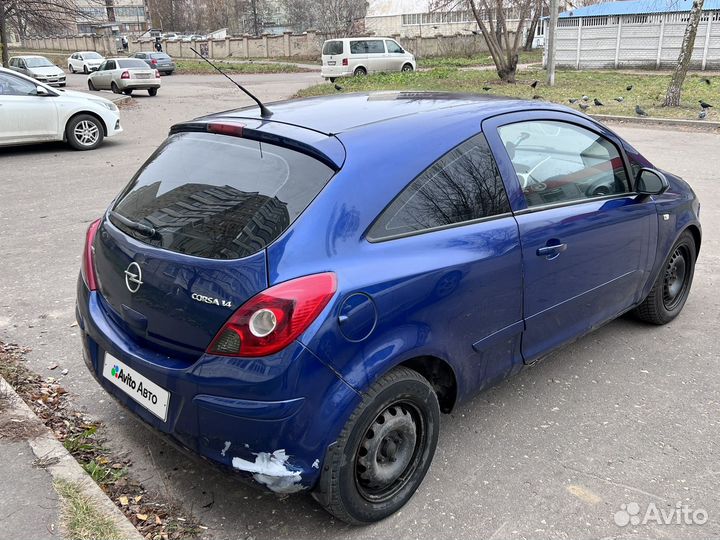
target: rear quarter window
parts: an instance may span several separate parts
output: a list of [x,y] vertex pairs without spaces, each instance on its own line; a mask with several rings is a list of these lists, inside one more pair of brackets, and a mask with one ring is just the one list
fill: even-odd
[[134,230],[111,215],[112,223],[129,235],[148,244],[172,251],[210,259],[236,259],[254,254],[276,239],[291,225],[323,188],[335,172],[331,168],[309,156],[283,147],[235,137],[203,133],[178,133],[168,138],[143,166],[120,196],[113,210],[122,217],[153,228],[156,232],[151,238]]
[[344,43],[341,41],[327,41],[324,45],[322,54],[327,55],[338,55],[343,54],[344,48]]

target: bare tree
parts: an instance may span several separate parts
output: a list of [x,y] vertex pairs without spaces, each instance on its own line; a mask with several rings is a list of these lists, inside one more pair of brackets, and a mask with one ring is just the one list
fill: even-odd
[[367,8],[367,0],[283,0],[283,5],[288,14],[288,18],[299,32],[313,28],[329,36],[344,37],[358,31],[359,24],[363,21]]
[[[495,64],[497,73],[501,80],[514,84],[518,60],[518,51],[522,41],[523,30],[527,24],[531,11],[537,0],[436,0],[430,4],[433,11],[450,11],[464,8],[469,8],[488,47],[491,56]],[[512,24],[508,26],[507,15],[512,14]]]
[[532,18],[529,26],[525,44],[523,48],[524,51],[531,51],[534,38],[545,4],[544,0],[536,0],[533,6]]
[[694,0],[687,23],[684,35],[678,60],[669,85],[663,105],[675,107],[680,106],[682,87],[690,65],[691,60],[698,28],[701,19],[704,0]]

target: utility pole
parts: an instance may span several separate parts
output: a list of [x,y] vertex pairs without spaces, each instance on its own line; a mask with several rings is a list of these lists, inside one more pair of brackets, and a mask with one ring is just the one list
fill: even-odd
[[547,31],[547,38],[545,44],[547,48],[547,82],[548,86],[555,86],[556,42],[556,33],[558,14],[558,0],[550,0],[550,4],[549,25]]

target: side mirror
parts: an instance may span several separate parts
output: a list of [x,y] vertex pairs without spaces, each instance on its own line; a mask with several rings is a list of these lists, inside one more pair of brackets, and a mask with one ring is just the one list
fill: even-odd
[[648,196],[653,195],[659,195],[663,193],[669,188],[669,184],[667,178],[660,172],[654,169],[644,168],[638,172],[636,179],[636,192],[640,195]]
[[36,88],[36,95],[41,96],[49,96],[50,94],[46,88],[42,86],[38,85]]

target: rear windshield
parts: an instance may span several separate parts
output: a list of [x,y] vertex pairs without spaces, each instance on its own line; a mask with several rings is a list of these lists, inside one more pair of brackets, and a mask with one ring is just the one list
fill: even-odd
[[326,41],[323,47],[322,54],[327,55],[338,55],[343,54],[343,41]]
[[120,196],[113,210],[121,216],[154,229],[156,234],[141,233],[113,215],[111,222],[129,235],[145,243],[172,251],[212,259],[234,259],[248,256],[261,250],[284,232],[318,194],[333,175],[333,170],[307,155],[282,147],[235,137],[203,133],[180,133],[171,136],[148,160]]
[[147,63],[142,60],[138,59],[122,59],[117,61],[119,68],[126,68],[130,69],[134,68],[139,69],[148,69]]
[[165,53],[151,53],[151,58],[158,59],[168,59],[171,57]]

